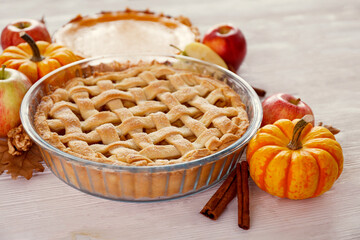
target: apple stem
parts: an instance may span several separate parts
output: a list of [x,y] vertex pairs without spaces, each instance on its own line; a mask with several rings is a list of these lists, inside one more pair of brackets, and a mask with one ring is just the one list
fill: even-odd
[[43,59],[43,58],[40,54],[39,48],[38,47],[35,42],[30,35],[29,35],[25,32],[20,32],[20,37],[28,43],[32,50],[33,54],[31,61],[38,62],[42,61]]
[[2,64],[2,68],[0,76],[0,80],[4,80],[5,78],[5,71],[6,65],[4,64]]
[[230,32],[232,28],[229,26],[223,26],[219,28],[218,32],[221,34],[226,34]]
[[297,98],[294,103],[296,105],[298,105],[301,100],[300,98]]
[[45,16],[43,15],[40,21],[41,22],[44,24],[45,24]]
[[313,116],[309,115],[305,115],[303,118],[298,121],[294,128],[293,133],[292,139],[288,145],[286,146],[290,149],[293,150],[297,150],[302,148],[302,144],[300,140],[300,137],[302,132],[306,125],[312,121],[313,121]]
[[179,52],[180,50],[180,54],[181,52],[184,56],[188,56],[187,55],[184,50],[183,50],[176,46],[172,44],[170,44],[170,46],[178,50]]

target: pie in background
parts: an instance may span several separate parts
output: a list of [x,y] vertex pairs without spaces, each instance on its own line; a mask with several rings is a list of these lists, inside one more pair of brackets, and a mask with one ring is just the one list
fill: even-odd
[[188,43],[200,40],[200,35],[198,29],[192,25],[189,19],[183,16],[176,17],[172,17],[162,14],[158,14],[148,11],[138,11],[127,9],[125,11],[109,12],[104,12],[91,16],[83,16],[79,15],[66,24],[55,33],[53,39],[56,42],[67,47],[83,58],[108,55],[131,54],[154,54],[159,55],[174,54],[179,51],[170,46],[171,43],[183,50]]

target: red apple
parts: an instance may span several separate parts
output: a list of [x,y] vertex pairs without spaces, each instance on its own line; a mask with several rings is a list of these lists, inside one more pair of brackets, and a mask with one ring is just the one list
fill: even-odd
[[236,72],[239,68],[245,57],[246,53],[246,42],[245,38],[240,29],[229,24],[219,25],[215,26],[208,31],[204,36],[203,43],[208,46],[216,52],[226,63],[231,71]]
[[31,36],[35,41],[43,40],[44,41],[51,42],[51,38],[43,20],[38,21],[33,19],[20,19],[9,24],[4,28],[1,34],[1,43],[3,50],[10,46],[16,46],[21,43],[25,42],[19,35],[20,32],[25,32]]
[[[279,93],[268,97],[262,102],[263,112],[263,117],[262,126],[268,124],[272,124],[276,121],[280,119],[291,119],[289,120],[299,119],[306,115],[314,116],[312,111],[310,107],[304,102],[299,98],[297,98],[289,94]],[[311,123],[314,125],[314,119]]]
[[0,71],[0,137],[6,137],[9,130],[16,127],[21,123],[19,113],[22,100],[27,90],[31,87],[31,83],[29,79],[22,73],[16,70],[8,68],[5,69],[4,64],[3,67]]

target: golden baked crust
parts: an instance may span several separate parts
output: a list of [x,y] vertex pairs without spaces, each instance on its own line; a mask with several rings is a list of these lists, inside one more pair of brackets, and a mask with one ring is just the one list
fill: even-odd
[[[183,16],[173,17],[161,13],[157,14],[148,10],[142,11],[138,11],[127,8],[123,11],[103,12],[94,15],[86,16],[78,15],[67,23],[54,34],[53,41],[72,49],[75,53],[81,57],[94,57],[99,55],[112,54],[123,54],[128,52],[133,53],[136,49],[140,49],[142,53],[173,54],[177,51],[168,45],[172,44],[182,48],[187,44],[194,41],[200,41],[200,35],[198,28],[194,27],[189,19]],[[140,24],[133,24],[137,22]]]
[[90,160],[99,162],[123,165],[166,165],[194,160],[214,153],[228,146],[240,138],[246,130],[249,123],[245,109],[240,97],[227,85],[208,76],[203,76],[187,70],[180,70],[166,64],[154,62],[152,63],[140,63],[118,72],[96,73],[86,78],[77,77],[67,81],[64,88],[58,88],[52,93],[44,97],[38,107],[35,117],[35,126],[40,136],[52,145],[65,152]]

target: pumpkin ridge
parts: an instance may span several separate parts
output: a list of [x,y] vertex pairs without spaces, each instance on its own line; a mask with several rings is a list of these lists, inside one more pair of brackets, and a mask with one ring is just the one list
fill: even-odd
[[292,164],[292,154],[294,153],[291,153],[288,167],[285,170],[285,177],[284,192],[284,197],[287,198],[288,198],[289,181],[289,171]]
[[[286,194],[288,187],[287,188],[288,176],[288,172],[289,166],[291,162],[291,156],[292,156],[291,152],[287,149],[283,149],[283,150],[273,157],[269,163],[266,169],[266,173],[265,177],[266,187],[267,192],[268,192],[274,195],[282,198],[287,197]],[[266,177],[268,176],[273,176],[272,178]],[[283,166],[286,164],[285,168]]]
[[10,59],[3,63],[5,65],[9,68],[12,68],[12,66],[18,67],[22,65],[24,63],[20,60],[16,59]]
[[267,173],[267,169],[270,163],[273,159],[284,151],[285,150],[279,150],[279,152],[273,156],[266,160],[266,161],[263,167],[264,169],[264,171],[260,180],[261,186],[260,188],[268,192],[268,190],[265,183],[265,179],[267,174],[265,173]]
[[[266,133],[274,136],[280,139],[286,139],[288,142],[290,139],[288,137],[278,126],[274,125],[267,125],[265,126],[259,130],[259,133]],[[281,136],[278,136],[279,135]]]
[[[285,141],[282,139],[269,133],[265,132],[261,132],[260,134],[263,134],[268,138],[276,140],[276,143],[272,146],[286,147],[288,143],[289,142]],[[268,145],[266,146],[270,146],[272,145]]]
[[339,148],[342,152],[342,149],[339,143],[335,140],[331,138],[314,138],[316,139],[311,139],[306,141],[303,146],[304,150],[305,148],[310,149],[319,149],[325,151],[330,154],[336,163],[338,167],[338,175],[337,177],[338,179],[342,172],[342,163],[341,159],[338,159],[338,157],[329,151],[328,151],[325,149],[318,147],[309,147],[308,145],[316,141],[324,141],[324,139],[328,139],[327,140],[332,142],[333,144],[338,145]]
[[310,148],[307,148],[303,147],[303,151],[312,156],[312,158],[316,161],[318,169],[319,174],[318,175],[317,186],[314,192],[311,196],[310,198],[316,197],[320,191],[321,183],[320,185],[321,179],[323,172],[320,167],[318,157],[317,159],[316,154],[312,154],[312,153],[306,150]]
[[307,135],[304,139],[306,141],[313,139],[324,139],[322,138],[332,139],[336,141],[336,139],[334,135],[327,129],[323,127],[319,126],[316,126],[312,128],[312,129]]
[[[311,154],[302,149],[300,150],[292,150],[291,165],[288,170],[288,178],[289,176],[288,185],[287,198],[292,199],[303,199],[312,197],[316,190],[318,186],[317,184],[315,185],[319,180],[318,175],[319,177],[319,168],[317,162]],[[314,167],[316,167],[316,170],[314,174]]]
[[[321,186],[320,184],[322,173],[321,169],[319,165],[319,161],[318,158],[313,155],[311,156],[316,160],[318,167],[319,171],[318,182],[317,187],[314,193],[311,197],[312,198],[316,196],[320,191],[320,186]],[[306,151],[306,152],[310,153],[307,151]]]
[[[284,142],[280,139],[268,133],[264,132],[258,132],[256,136],[249,142],[247,149],[247,158],[249,159],[253,158],[252,157],[255,153],[257,151],[263,147],[270,146],[287,148]],[[267,139],[276,140],[271,143],[270,143],[266,141]]]
[[[276,121],[273,125],[278,127],[284,134],[289,140],[290,141],[292,139],[293,129],[295,125],[293,122],[287,119],[281,119],[277,121]],[[292,129],[288,131],[285,130],[290,127]]]
[[[272,161],[273,157],[268,159],[267,159],[266,163],[264,165],[264,171],[260,179],[260,186],[261,184],[260,188],[267,192],[268,191],[265,183],[266,174],[269,163]],[[276,153],[275,157],[277,155]],[[281,151],[278,153],[279,154]]]
[[280,130],[288,141],[288,144],[291,140],[291,138],[289,138],[289,137],[284,130],[280,127],[278,126],[280,125],[273,125],[275,126]]
[[339,167],[336,160],[335,159],[328,151],[318,148],[307,148],[306,150],[304,149],[307,153],[311,155],[316,161],[319,169],[319,176],[318,185],[316,190],[314,193],[311,197],[311,198],[316,197],[322,194],[321,192],[322,192],[326,185],[324,184],[327,182],[321,182],[321,179],[324,175],[324,169],[321,168],[320,165],[318,157],[319,157],[318,154],[316,154],[313,152],[307,150],[314,149],[318,151],[321,151],[329,153],[329,154],[334,162],[335,162],[339,172]]
[[290,183],[289,179],[291,179],[292,174],[289,174],[293,171],[290,171],[292,167],[293,162],[293,158],[294,152],[293,150],[290,157],[290,162],[288,168],[287,167],[286,178],[286,187],[285,185],[286,191],[284,196],[287,198],[289,198],[288,193],[288,191],[290,187]]
[[4,49],[3,55],[6,56],[12,56],[14,54],[23,56],[23,58],[25,58],[31,56],[28,52],[23,49],[14,47],[10,47],[6,49],[6,52]]
[[[265,159],[264,164],[260,167],[259,168],[260,170],[261,168],[262,172],[261,174],[257,174],[255,175],[258,175],[258,181],[255,181],[260,188],[265,191],[266,191],[265,181],[266,171],[269,164],[272,159],[278,154],[283,151],[284,151],[284,148],[277,146],[273,146],[265,145],[267,146],[263,146],[257,149],[252,156],[252,159],[254,156],[257,157],[257,155],[261,154],[260,156],[265,152],[269,151],[269,147],[274,152],[266,158],[262,158]],[[252,178],[253,176],[255,180],[255,176],[254,175],[257,167],[253,166],[253,161],[251,161],[249,162],[250,168],[250,174]]]

